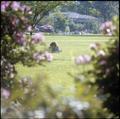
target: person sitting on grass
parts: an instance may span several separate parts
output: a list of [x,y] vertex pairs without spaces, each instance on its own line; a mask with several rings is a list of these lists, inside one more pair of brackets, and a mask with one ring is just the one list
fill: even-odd
[[50,52],[60,52],[61,51],[56,42],[52,42],[52,44],[51,42],[49,48]]

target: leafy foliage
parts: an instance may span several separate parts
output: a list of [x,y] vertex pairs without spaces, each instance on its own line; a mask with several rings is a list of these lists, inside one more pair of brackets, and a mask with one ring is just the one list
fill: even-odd
[[[84,84],[90,86],[90,91],[94,91],[93,92],[92,96],[94,93],[99,101],[100,99],[101,104],[100,105],[102,104],[101,110],[102,108],[109,111],[109,113],[105,113],[109,115],[108,116],[112,117],[119,118],[119,92],[118,94],[119,86],[119,19],[118,17],[114,17],[112,22],[107,21],[107,22],[103,24],[104,28],[102,29],[105,34],[111,35],[112,34],[108,34],[111,32],[114,37],[111,37],[106,45],[106,47],[102,48],[100,44],[96,43],[93,44],[89,47],[93,50],[93,54],[91,57],[91,62],[92,64],[91,69],[85,71],[76,77],[77,80],[81,80]],[[86,65],[87,61],[87,59],[89,58],[85,57],[79,56],[77,62],[75,59],[76,64],[82,65],[84,61]],[[80,87],[77,87],[78,90],[81,89],[81,83],[76,85],[80,85]],[[81,97],[81,94],[79,94],[77,95]],[[96,108],[94,109],[98,110],[100,109]],[[97,116],[99,115],[100,118],[100,116],[98,113]],[[110,30],[113,29],[114,27],[114,30]],[[82,67],[87,67],[85,66],[84,66]],[[88,94],[91,92],[87,91],[89,92]],[[95,104],[95,101],[94,102]]]
[[[10,115],[10,117],[17,116],[21,115],[20,118],[22,115],[22,110],[19,113],[19,108],[22,109],[24,110],[26,106],[29,106],[29,104],[34,104],[30,106],[32,107],[31,108],[38,104],[38,101],[35,101],[35,103],[32,103],[33,99],[28,101],[29,97],[34,97],[36,94],[37,87],[36,83],[33,83],[31,79],[27,78],[19,79],[16,78],[17,72],[15,66],[17,63],[21,63],[24,65],[28,66],[32,66],[37,63],[41,64],[42,61],[46,61],[46,60],[50,62],[52,59],[52,55],[44,50],[42,50],[38,51],[35,47],[37,43],[44,46],[43,40],[44,42],[44,36],[40,33],[38,33],[32,36],[32,38],[28,35],[25,34],[25,32],[31,30],[31,25],[28,19],[27,18],[31,13],[31,9],[27,6],[24,5],[19,2],[13,1],[2,1],[1,4],[1,32],[2,30],[1,39],[1,89],[1,97],[2,107],[3,113],[2,111],[2,116],[8,118]],[[16,108],[13,107],[17,104]]]
[[44,1],[40,2],[42,1],[33,1],[29,2],[27,1],[22,2],[30,6],[31,6],[33,12],[30,18],[31,18],[32,27],[35,28],[35,26],[39,24],[39,23],[45,16],[49,14],[50,10],[51,11],[59,5],[64,4],[64,1],[58,1],[60,2],[56,1],[57,2],[51,1],[46,1],[48,2]]
[[102,96],[106,97],[104,100],[103,106],[106,107],[117,116],[119,116],[119,92],[118,94],[119,86],[119,23],[118,18],[114,18],[113,21],[114,25],[117,27],[115,31],[114,32],[115,37],[110,39],[110,41],[105,50],[106,51],[106,55],[102,57],[98,57],[95,62],[94,64],[94,68],[97,69],[93,71],[95,78],[96,76],[96,80],[95,84],[98,85],[99,95],[104,95]]

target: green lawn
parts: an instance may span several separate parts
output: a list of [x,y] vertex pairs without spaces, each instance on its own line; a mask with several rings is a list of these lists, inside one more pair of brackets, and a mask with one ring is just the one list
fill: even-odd
[[[77,72],[77,67],[74,63],[74,57],[83,54],[89,54],[91,51],[89,47],[89,44],[93,42],[99,42],[103,44],[109,39],[109,37],[91,36],[87,37],[89,36],[46,36],[46,41],[47,47],[49,46],[50,42],[55,41],[57,42],[59,46],[62,50],[62,52],[58,53],[53,53],[54,59],[52,62],[44,64],[46,65],[44,66],[39,66],[39,65],[32,67],[28,67],[30,68],[20,65],[22,64],[17,64],[17,66],[16,67],[19,73],[18,72],[18,77],[29,76],[31,76],[34,80],[36,77],[36,76],[45,74],[46,75],[45,79],[53,88],[54,89],[60,91],[60,94],[71,95],[74,91],[74,85],[73,81],[74,81],[72,77],[68,75],[68,71],[69,72],[73,74]],[[82,68],[79,69],[82,70]],[[38,47],[39,49],[39,46]],[[62,89],[64,90],[61,90]]]

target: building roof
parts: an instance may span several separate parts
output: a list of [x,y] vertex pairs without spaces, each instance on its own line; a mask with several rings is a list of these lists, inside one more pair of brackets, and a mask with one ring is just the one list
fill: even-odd
[[83,15],[75,12],[63,12],[61,13],[65,15],[65,16],[75,20],[99,20],[95,17],[87,15]]

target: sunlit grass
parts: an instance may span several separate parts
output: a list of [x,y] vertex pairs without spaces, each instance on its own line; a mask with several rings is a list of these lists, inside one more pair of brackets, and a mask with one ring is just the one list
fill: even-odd
[[[18,77],[20,78],[26,76],[30,76],[34,80],[40,75],[47,75],[44,77],[48,84],[49,83],[52,87],[52,88],[58,91],[61,96],[64,95],[72,95],[74,92],[74,79],[67,73],[72,73],[73,75],[77,73],[77,67],[74,63],[74,57],[83,54],[90,54],[91,52],[90,47],[89,49],[89,44],[93,42],[98,42],[102,44],[103,44],[110,38],[108,37],[100,37],[76,36],[46,36],[46,43],[48,48],[49,46],[49,45],[52,41],[56,41],[59,46],[62,50],[62,52],[58,53],[53,53],[54,59],[53,61],[49,63],[45,63],[45,66],[42,66],[36,65],[32,67],[30,67],[22,66],[21,64],[17,64],[16,67],[18,71]],[[38,44],[37,48],[39,49],[40,46]],[[84,70],[81,68],[79,68],[79,70]]]

